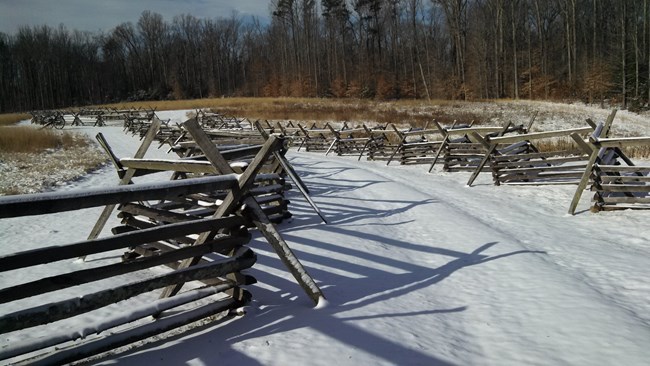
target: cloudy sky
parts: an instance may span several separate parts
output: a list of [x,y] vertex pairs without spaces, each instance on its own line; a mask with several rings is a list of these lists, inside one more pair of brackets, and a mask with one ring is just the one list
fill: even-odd
[[220,17],[230,17],[235,10],[240,16],[256,16],[262,18],[267,18],[269,13],[269,0],[96,0],[0,0],[0,32],[12,34],[22,25],[40,25],[45,24],[55,27],[62,23],[69,29],[76,29],[96,32],[100,30],[110,30],[120,23],[130,21],[135,23],[144,9],[161,14],[166,21],[171,21],[174,15],[189,14],[199,17],[215,18]]

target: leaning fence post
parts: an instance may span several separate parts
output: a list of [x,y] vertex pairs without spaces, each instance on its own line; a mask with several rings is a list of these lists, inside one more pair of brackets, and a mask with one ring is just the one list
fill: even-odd
[[[150,127],[141,145],[134,156],[134,158],[143,158],[157,133],[162,122],[157,118],[154,118]],[[106,205],[87,239],[90,240],[97,238],[101,232],[112,213],[116,205]],[[119,185],[125,185],[130,183],[136,171],[135,169],[128,169],[120,181]],[[85,260],[85,256],[79,259]]]
[[[272,223],[268,219],[255,199],[247,195],[247,191],[254,178],[266,159],[277,147],[281,141],[274,136],[270,136],[252,162],[239,179],[239,190],[231,191],[217,210],[213,217],[220,217],[230,214],[243,199],[251,214],[253,222],[274,249],[281,260],[308,295],[317,305],[324,297],[323,293],[313,279],[308,273]],[[223,174],[229,174],[233,173],[228,163],[219,152],[215,145],[204,132],[195,120],[190,120],[184,123],[187,129],[210,162]],[[169,297],[175,295],[183,285],[179,284],[165,288],[161,297]],[[181,262],[181,268],[186,268],[198,262],[197,257]],[[212,233],[202,233],[196,241],[195,245],[202,244]]]

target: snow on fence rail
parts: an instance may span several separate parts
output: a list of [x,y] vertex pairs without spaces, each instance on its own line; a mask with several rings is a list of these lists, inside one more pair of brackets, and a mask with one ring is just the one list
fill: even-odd
[[[192,197],[193,201],[184,203],[190,207],[176,204],[176,208],[192,209],[204,215],[222,216],[234,212],[243,203],[247,209],[245,213],[250,218],[251,226],[256,227],[274,249],[283,263],[312,300],[317,303],[323,298],[323,294],[275,228],[267,213],[274,216],[279,220],[288,217],[287,204],[282,194],[286,187],[283,182],[279,184],[281,174],[288,174],[299,186],[303,185],[284,156],[284,142],[281,137],[256,134],[263,144],[251,149],[250,145],[238,145],[230,150],[219,145],[222,140],[214,140],[213,130],[202,126],[195,116],[177,127],[183,130],[179,139],[190,144],[181,147],[177,140],[171,148],[182,158],[187,160],[183,164],[173,161],[148,162],[141,160],[152,142],[160,131],[161,124],[159,120],[154,119],[132,161],[122,161],[114,155],[105,141],[102,145],[115,165],[121,178],[121,184],[126,184],[141,172],[145,174],[157,170],[171,168],[172,179],[184,179],[197,173],[201,174],[205,171],[183,171],[193,163],[192,170],[198,167],[222,174],[240,173],[238,180],[238,189],[227,194]],[[89,237],[96,237],[101,230],[113,208],[108,205]],[[233,162],[226,159],[228,155],[239,158],[248,157],[246,161]],[[137,159],[144,171],[133,167],[125,169],[125,165],[133,164]],[[181,263],[181,268],[197,264],[198,259]],[[202,234],[195,242],[200,244],[210,238]],[[166,294],[171,295],[178,291],[179,287],[166,289]],[[205,160],[211,164],[210,168],[200,162]],[[306,196],[316,211],[322,216],[311,200]]]
[[[212,315],[242,306],[250,299],[250,294],[239,286],[254,283],[254,279],[239,272],[255,264],[255,254],[244,246],[250,239],[244,218],[234,215],[195,219],[190,217],[171,223],[159,221],[155,225],[139,230],[127,224],[113,228],[114,235],[105,237],[0,256],[0,272],[12,276],[13,271],[23,271],[38,265],[50,266],[54,263],[83,256],[144,245],[154,242],[168,242],[168,250],[160,255],[117,262],[89,268],[75,269],[0,289],[0,304],[31,298],[25,309],[0,315],[0,333],[7,338],[13,332],[40,326],[48,327],[47,336],[21,339],[13,342],[0,351],[0,359],[18,362],[48,364],[69,362],[87,357],[146,338]],[[225,190],[232,192],[239,189],[237,177],[232,174],[211,177],[182,180],[143,185],[125,185],[111,188],[70,192],[0,197],[0,217],[4,218],[40,214],[49,214],[89,207],[118,204],[126,206],[149,200],[176,200],[206,191]],[[149,299],[146,303],[130,300],[158,289],[191,281],[202,281],[220,278],[206,286],[191,289],[174,298]],[[210,254],[203,265],[159,273],[144,280],[134,280],[123,275]],[[204,245],[180,247],[172,245],[176,238],[216,231],[220,232]],[[104,314],[94,324],[86,324],[88,313],[125,300],[118,313]],[[72,287],[108,279],[110,283],[81,288]],[[73,341],[108,330],[105,337],[93,336],[82,342]],[[182,309],[182,313],[166,314],[169,309]],[[199,303],[195,302],[209,297],[210,301]],[[154,315],[158,320],[145,320]],[[56,295],[67,288],[63,295]]]
[[[16,284],[0,290],[0,304],[37,296],[39,303],[27,309],[0,316],[0,333],[20,332],[32,327],[60,321],[75,321],[78,317],[121,301],[127,301],[162,288],[158,300],[140,305],[125,315],[103,313],[101,322],[69,331],[52,330],[46,337],[15,342],[0,352],[0,360],[9,359],[20,362],[63,363],[85,358],[240,306],[248,301],[252,295],[240,287],[257,282],[255,278],[240,273],[255,263],[255,254],[244,246],[251,238],[248,228],[257,228],[307,294],[317,305],[325,296],[274,226],[269,216],[282,219],[288,212],[283,193],[287,186],[284,182],[284,175],[291,177],[320,215],[299,178],[284,156],[285,149],[282,138],[257,131],[257,138],[262,144],[222,148],[215,143],[215,134],[203,130],[196,117],[178,126],[189,145],[171,144],[181,159],[171,160],[148,160],[142,158],[155,138],[160,139],[161,121],[154,116],[134,157],[120,159],[114,155],[107,141],[99,134],[98,140],[113,162],[120,178],[120,185],[112,188],[74,192],[5,197],[0,199],[0,218],[61,212],[89,207],[106,206],[86,241],[0,256],[0,272],[21,271],[32,267],[114,250],[128,249],[121,257],[122,261],[93,268],[74,269],[48,277]],[[134,178],[160,171],[171,172],[171,180],[152,184],[132,184]],[[98,238],[115,207],[122,225],[112,228],[112,236]],[[156,267],[156,276],[131,283],[123,275]],[[107,280],[113,285],[103,290],[80,290],[77,286]],[[81,291],[65,300],[53,300],[48,296],[63,291],[67,296],[72,289]],[[73,341],[108,329],[112,332],[105,337],[95,336],[84,342]],[[180,292],[186,282],[191,282],[193,289]],[[226,157],[247,160],[238,162],[230,161]],[[174,309],[174,314],[166,315],[168,309]],[[143,319],[154,315],[155,321]],[[163,275],[159,267],[168,268]],[[122,329],[128,322],[130,329]]]
[[510,136],[482,137],[473,134],[473,138],[482,142],[487,152],[482,162],[476,167],[468,183],[470,187],[484,166],[489,165],[495,185],[508,184],[544,184],[561,182],[566,183],[575,183],[582,176],[590,150],[571,147],[560,150],[543,152],[532,143],[537,140],[561,137],[570,137],[581,142],[581,134],[593,132],[593,127],[585,127],[558,131],[549,131]]
[[44,128],[50,128],[63,129],[66,125],[77,126],[83,126],[92,124],[94,126],[105,126],[107,121],[123,121],[125,126],[133,124],[133,121],[151,121],[155,114],[155,109],[145,110],[140,108],[136,109],[124,109],[120,110],[113,108],[83,108],[78,110],[48,110],[32,111],[28,112],[32,115],[31,123],[35,124],[39,124]]
[[[621,149],[631,146],[650,146],[650,137],[616,138],[601,138],[593,136],[587,141],[592,148],[591,155],[568,212],[573,215],[583,192],[591,180],[590,190],[595,192],[592,200],[593,204],[591,208],[592,212],[628,209],[650,209],[650,166],[636,166],[624,153]],[[628,166],[622,165],[616,158],[623,160]]]
[[[449,127],[443,127],[434,120],[435,129],[414,129],[400,130],[394,125],[371,129],[367,127],[350,129],[345,123],[338,131],[328,124],[326,129],[305,128],[299,124],[297,128],[277,122],[275,127],[267,121],[265,130],[269,133],[288,135],[308,151],[336,152],[339,156],[357,152],[360,159],[365,152],[369,160],[386,160],[388,165],[392,160],[399,160],[401,164],[430,164],[429,173],[439,160],[443,161],[443,171],[473,171],[467,183],[470,187],[481,172],[492,172],[494,185],[511,184],[579,184],[568,212],[573,214],[583,191],[592,182],[590,189],[595,192],[592,211],[613,210],[630,208],[641,209],[650,209],[649,167],[637,166],[628,158],[622,148],[629,146],[649,146],[648,137],[609,139],[608,135],[617,112],[613,110],[604,123],[596,124],[588,118],[586,127],[552,131],[530,132],[537,113],[533,114],[527,126],[507,124],[503,127],[478,126],[453,124]],[[533,142],[544,140],[552,145],[559,139],[567,140],[566,146],[559,145],[554,151],[545,151]],[[437,134],[442,135],[442,140],[430,137]]]

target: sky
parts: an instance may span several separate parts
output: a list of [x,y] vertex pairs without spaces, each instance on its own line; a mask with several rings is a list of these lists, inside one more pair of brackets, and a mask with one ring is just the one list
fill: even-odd
[[144,10],[148,10],[161,14],[166,21],[171,21],[175,15],[188,14],[203,18],[229,17],[235,12],[240,16],[254,16],[262,18],[268,17],[269,11],[269,0],[116,0],[0,0],[0,33],[14,34],[21,25],[41,25],[46,24],[53,27],[57,27],[62,23],[69,29],[75,29],[94,32],[107,31],[124,22],[136,22]]

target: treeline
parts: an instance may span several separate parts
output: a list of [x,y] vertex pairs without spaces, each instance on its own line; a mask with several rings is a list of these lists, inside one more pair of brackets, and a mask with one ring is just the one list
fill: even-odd
[[13,36],[0,33],[0,112],[130,100],[243,96],[352,97],[386,99],[399,98],[445,98],[450,99],[523,98],[536,99],[565,98],[589,100],[613,99],[622,104],[642,105],[649,99],[650,41],[650,0],[284,0],[272,0],[269,24],[235,15],[228,18],[200,18],[190,15],[178,15],[168,22],[155,12],[144,11],[136,24],[124,23],[101,35],[44,26],[19,28]]

